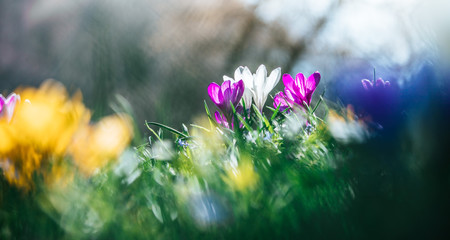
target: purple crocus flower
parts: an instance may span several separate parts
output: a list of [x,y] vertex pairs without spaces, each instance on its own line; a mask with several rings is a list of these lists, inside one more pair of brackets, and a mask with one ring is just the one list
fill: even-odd
[[281,104],[280,109],[286,109],[288,105],[291,107],[294,105],[304,106],[304,102],[309,106],[311,102],[312,95],[320,81],[321,76],[319,72],[317,71],[312,74],[306,79],[302,73],[297,73],[295,80],[288,74],[283,74],[283,82],[285,86],[285,91],[277,94],[274,99],[274,106],[277,107]]
[[286,99],[286,97],[284,93],[282,92],[280,92],[276,94],[274,98],[274,107],[277,108],[280,106],[279,111],[283,111],[289,107],[289,105]]
[[6,98],[0,94],[0,118],[5,117],[6,117],[7,120],[10,121],[13,115],[14,110],[17,102],[20,101],[20,96],[14,93],[12,93]]
[[243,95],[245,89],[244,82],[241,80],[237,82],[233,83],[229,80],[225,80],[220,87],[217,83],[211,83],[208,87],[208,93],[211,99],[222,112],[225,118],[230,120],[232,115],[232,110],[231,103],[236,109]]
[[[214,115],[217,123],[220,125],[221,125],[226,128],[230,128],[229,126],[230,126],[225,115],[221,115],[217,110]],[[236,107],[236,112],[242,115],[244,111],[243,107],[240,105]],[[234,116],[231,117],[231,129],[234,129]],[[243,127],[243,125],[244,124],[240,123],[239,127]],[[246,118],[245,116],[244,119]]]
[[220,114],[217,110],[214,115],[215,115],[216,122],[220,125],[221,125],[226,128],[229,128],[229,124],[225,116]]
[[363,86],[365,90],[369,91],[375,88],[381,88],[390,87],[390,83],[389,81],[385,81],[381,78],[378,78],[375,82],[375,84],[371,81],[367,79],[362,79],[361,81]]

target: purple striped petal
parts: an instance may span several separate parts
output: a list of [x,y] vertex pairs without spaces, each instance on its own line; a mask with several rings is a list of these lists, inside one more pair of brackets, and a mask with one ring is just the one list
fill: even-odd
[[231,81],[227,80],[228,81],[224,81],[221,86],[221,91],[223,95],[223,103],[224,105],[228,105],[230,100],[232,100],[232,86]]
[[295,85],[294,80],[291,75],[287,74],[283,74],[282,81],[283,79],[283,83],[287,89],[288,89],[292,92],[296,92],[296,90],[294,89],[296,89]]
[[241,99],[243,95],[245,88],[245,86],[243,80],[241,80],[234,84],[233,85],[233,100],[232,98],[233,105],[237,105]]
[[295,85],[298,87],[298,91],[296,91],[297,95],[299,93],[301,93],[302,96],[305,96],[306,94],[306,82],[305,77],[302,73],[298,73],[296,76],[295,81]]
[[213,82],[208,87],[208,93],[212,101],[217,105],[219,105],[223,103],[223,97],[220,90],[221,90],[220,86],[217,83]]

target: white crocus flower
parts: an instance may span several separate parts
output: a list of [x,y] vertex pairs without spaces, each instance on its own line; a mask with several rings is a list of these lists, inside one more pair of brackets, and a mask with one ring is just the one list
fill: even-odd
[[252,95],[253,87],[253,76],[248,67],[239,66],[236,70],[234,74],[234,79],[227,76],[223,76],[223,80],[225,81],[229,80],[233,83],[238,81],[243,80],[245,88],[242,99],[243,99],[246,109],[250,108],[252,104],[252,99],[253,93]]
[[271,90],[276,86],[280,79],[281,75],[281,68],[279,67],[273,70],[267,78],[267,71],[265,65],[260,65],[256,72],[253,76],[253,90],[252,88],[253,99],[256,105],[260,112],[262,112],[264,105]]
[[276,86],[280,79],[281,75],[281,68],[279,67],[273,70],[267,78],[267,71],[265,65],[260,65],[255,74],[252,74],[248,67],[241,66],[237,68],[234,74],[234,79],[227,76],[223,76],[224,81],[229,80],[233,82],[236,82],[240,80],[243,80],[245,86],[245,90],[243,95],[243,99],[246,109],[251,108],[252,102],[252,98],[261,113],[268,96],[269,92]]

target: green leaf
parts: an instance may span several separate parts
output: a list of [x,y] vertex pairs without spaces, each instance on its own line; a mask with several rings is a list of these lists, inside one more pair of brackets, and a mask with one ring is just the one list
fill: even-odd
[[269,130],[269,131],[272,135],[274,132],[273,128],[267,118],[261,114],[256,106],[256,105],[253,104],[253,108],[256,113],[256,114],[260,119],[266,126]]
[[205,100],[204,99],[204,104],[205,110],[207,114],[210,124],[210,128],[211,130],[215,127],[217,127],[217,123],[215,121],[212,117],[210,113],[210,111],[207,104]]
[[273,121],[273,120],[279,112],[280,111],[281,103],[280,106],[279,104],[273,113],[270,120]]
[[314,113],[320,104],[323,100],[323,97],[325,93],[325,89],[322,94],[321,93],[320,98],[318,102],[312,111],[312,114],[314,114]]
[[163,124],[158,123],[154,122],[146,122],[146,124],[154,125],[160,127],[169,131],[175,134],[183,137],[188,138],[189,136],[175,129],[170,127]]
[[[232,103],[231,105],[234,116],[238,119],[239,119],[239,120],[249,132],[252,131],[251,127],[249,125],[242,116],[238,113],[236,111]],[[236,127],[239,128],[239,126]]]
[[211,131],[206,128],[202,126],[194,124],[190,124],[190,126],[200,129],[201,129],[207,132],[209,132]]

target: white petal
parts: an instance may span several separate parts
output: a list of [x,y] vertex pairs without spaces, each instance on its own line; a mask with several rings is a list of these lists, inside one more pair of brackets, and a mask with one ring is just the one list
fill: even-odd
[[243,79],[246,87],[253,89],[254,87],[254,77],[248,67],[244,67],[242,74]]
[[267,98],[267,96],[278,83],[280,79],[281,75],[281,68],[279,67],[272,71],[270,75],[267,79],[266,85],[264,90],[264,94]]
[[245,105],[246,109],[249,109],[251,107],[252,103],[252,93],[251,89],[245,88],[244,95],[243,93],[243,98]]
[[229,80],[233,83],[236,81],[234,79],[229,77],[225,75],[223,77],[223,81],[225,81]]
[[243,75],[242,73],[244,69],[244,67],[240,66],[235,70],[234,77],[235,81],[243,80]]

